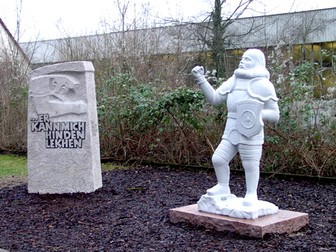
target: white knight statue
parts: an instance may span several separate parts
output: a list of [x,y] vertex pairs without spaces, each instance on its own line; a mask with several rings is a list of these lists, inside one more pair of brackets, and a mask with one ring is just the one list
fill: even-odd
[[[226,102],[228,112],[226,124],[222,140],[212,156],[212,161],[218,182],[215,186],[207,190],[206,194],[202,196],[198,203],[199,210],[219,214],[240,218],[254,219],[260,216],[275,213],[279,210],[274,204],[264,201],[258,200],[257,192],[260,170],[259,166],[262,153],[262,147],[264,140],[264,121],[275,122],[279,121],[279,110],[277,102],[277,98],[273,84],[269,80],[269,73],[265,66],[265,57],[262,51],[255,49],[248,49],[243,55],[238,68],[234,72],[233,76],[226,81],[216,90],[209,84],[204,75],[204,70],[202,66],[197,66],[192,69],[191,73],[199,87],[201,88],[208,102],[213,105],[217,105]],[[245,173],[246,183],[246,195],[242,198],[238,198],[231,193],[229,185],[230,172],[229,163],[237,153],[239,153]]]

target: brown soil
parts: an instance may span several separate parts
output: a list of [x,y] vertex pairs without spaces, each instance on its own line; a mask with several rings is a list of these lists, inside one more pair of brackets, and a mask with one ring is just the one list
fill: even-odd
[[3,188],[8,187],[12,187],[25,183],[27,183],[27,177],[25,176],[10,176],[6,177],[0,177],[0,189]]
[[[27,194],[27,183],[15,185],[21,181],[7,181],[8,185],[0,190],[0,248],[12,251],[168,251],[322,251],[336,251],[336,185],[333,181],[325,182],[288,178],[261,178],[259,193],[260,198],[274,203],[282,209],[309,213],[309,224],[296,233],[290,234],[268,234],[262,239],[249,238],[228,232],[218,232],[186,224],[172,224],[169,219],[169,209],[196,203],[205,190],[216,182],[213,171],[186,170],[163,167],[142,167],[137,169],[109,171],[103,174],[103,187],[90,194],[41,195],[37,194]],[[244,175],[232,173],[231,189],[238,197],[244,194]]]

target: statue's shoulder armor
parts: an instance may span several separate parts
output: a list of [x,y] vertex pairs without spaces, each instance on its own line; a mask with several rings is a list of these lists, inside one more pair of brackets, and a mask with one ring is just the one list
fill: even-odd
[[247,88],[247,91],[250,96],[258,99],[264,102],[269,100],[271,99],[275,101],[279,100],[278,99],[276,95],[275,89],[272,83],[266,78],[254,78],[249,81]]
[[219,94],[224,95],[231,92],[235,84],[235,77],[233,76],[231,77],[220,86],[217,91],[218,91]]

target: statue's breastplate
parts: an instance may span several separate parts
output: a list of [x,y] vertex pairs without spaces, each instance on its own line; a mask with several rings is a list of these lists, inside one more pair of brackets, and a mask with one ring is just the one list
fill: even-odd
[[227,106],[228,112],[236,113],[237,111],[237,103],[241,102],[242,101],[250,100],[252,99],[250,95],[248,94],[247,89],[248,80],[242,79],[236,79],[236,81],[235,85],[231,91],[228,95],[227,102]]
[[[244,143],[255,144],[261,144],[263,141],[262,124],[259,120],[259,114],[262,108],[263,103],[249,94],[248,87],[249,80],[243,79],[236,79],[236,83],[232,89],[228,94],[227,99],[227,106],[228,112],[226,125],[225,130],[223,137],[228,139],[232,144]],[[255,108],[255,104],[257,104],[259,108]]]

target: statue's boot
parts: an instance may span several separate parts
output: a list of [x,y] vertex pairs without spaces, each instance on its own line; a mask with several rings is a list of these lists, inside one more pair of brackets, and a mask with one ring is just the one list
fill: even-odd
[[230,195],[231,193],[230,194],[230,189],[228,185],[224,185],[219,183],[217,184],[211,188],[207,190],[207,195],[211,196],[226,195]]
[[230,190],[229,185],[230,170],[227,162],[222,158],[216,155],[212,156],[212,160],[218,182],[215,186],[207,190],[207,195],[212,196],[223,195],[229,195],[231,194]]

